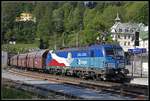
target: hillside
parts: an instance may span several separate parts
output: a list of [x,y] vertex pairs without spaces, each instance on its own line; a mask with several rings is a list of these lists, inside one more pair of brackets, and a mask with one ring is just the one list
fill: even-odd
[[[128,22],[143,23],[148,26],[148,2],[146,1],[139,1],[131,2],[127,1],[121,2],[99,2],[97,1],[93,8],[92,8],[85,6],[84,2],[81,1],[77,2],[70,2],[66,1],[62,2],[36,2],[2,2],[2,24],[1,22],[2,28],[1,26],[2,32],[2,42],[7,44],[9,40],[13,37],[15,37],[17,43],[30,44],[34,43],[38,40],[35,39],[43,39],[44,43],[46,44],[46,48],[54,48],[56,43],[57,47],[67,46],[74,46],[78,44],[81,45],[86,45],[91,43],[95,43],[96,41],[97,36],[101,36],[102,32],[106,32],[105,31],[109,32],[110,31],[110,27],[114,24],[114,20],[116,17],[116,15],[118,12],[122,22]],[[20,21],[16,22],[16,18],[19,17],[22,12],[29,13],[34,17],[36,18],[36,22],[30,21]],[[108,36],[107,41],[112,42],[111,38],[112,37]],[[77,41],[78,39],[78,43],[76,43]]]

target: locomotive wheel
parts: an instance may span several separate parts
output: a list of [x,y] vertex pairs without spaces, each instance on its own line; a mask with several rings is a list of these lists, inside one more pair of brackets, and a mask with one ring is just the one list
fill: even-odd
[[80,79],[84,79],[83,80],[87,78],[88,77],[83,76],[85,75],[80,75]]
[[97,74],[96,76],[96,80],[101,81],[102,79],[101,78],[101,74]]
[[101,81],[106,81],[107,79],[105,75],[101,76]]

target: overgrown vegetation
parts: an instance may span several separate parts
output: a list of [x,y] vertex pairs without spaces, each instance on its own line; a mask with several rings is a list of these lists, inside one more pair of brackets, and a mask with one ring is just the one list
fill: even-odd
[[[75,46],[78,38],[78,44],[81,45],[86,45],[97,42],[96,41],[96,37],[101,36],[102,32],[106,32],[104,31],[110,32],[110,27],[114,24],[114,20],[118,11],[119,15],[120,19],[121,17],[121,22],[126,22],[131,21],[129,22],[143,23],[147,25],[148,25],[148,2],[146,1],[139,1],[131,2],[127,1],[121,2],[101,2],[97,1],[97,5],[92,9],[89,8],[84,5],[84,2],[80,1],[76,2],[71,2],[65,1],[63,2],[29,2],[25,3],[21,2],[18,3],[14,2],[2,2],[2,42],[4,43],[8,43],[8,42],[13,36],[17,38],[16,39],[17,43],[26,43],[30,44],[35,42],[37,38],[39,39],[43,39],[44,43],[46,43],[49,48],[54,48],[56,42],[57,46],[57,47],[68,46],[68,47]],[[36,17],[36,23],[32,22],[33,21],[23,22],[16,22],[15,20],[22,12],[26,12],[30,13],[34,16]],[[112,41],[110,37],[111,36],[107,36],[109,37],[107,41],[111,42]]]
[[5,86],[2,86],[2,87],[1,91],[2,89],[1,97],[3,99],[32,99],[34,95],[35,96],[36,95],[31,94],[31,93],[19,90]]

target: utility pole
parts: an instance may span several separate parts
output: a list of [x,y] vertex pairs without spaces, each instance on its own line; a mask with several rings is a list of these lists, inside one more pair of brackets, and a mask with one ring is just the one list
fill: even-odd
[[54,37],[55,37],[54,40],[55,38],[55,43],[54,47],[55,51],[57,49],[56,40],[56,31]]
[[64,40],[65,32],[63,32],[63,33],[63,37],[62,41],[63,40],[62,45],[64,48],[65,44]]
[[56,35],[58,31],[58,26],[56,22],[54,23],[56,27],[55,29],[54,36],[54,41],[55,39],[54,44],[54,49],[57,50],[57,46]]
[[79,47],[79,33],[81,32],[82,26],[81,21],[80,24],[80,29],[78,33],[77,32],[76,41],[76,47]]
[[132,77],[133,79],[133,74],[134,62],[134,54],[133,52],[132,61]]
[[78,40],[79,32],[77,32],[76,39],[76,47],[78,47]]
[[143,54],[142,56],[143,52],[141,52],[141,78],[142,76],[143,67],[142,69],[143,58]]
[[[78,47],[78,32],[76,35],[76,47]],[[75,31],[72,32],[77,33]]]

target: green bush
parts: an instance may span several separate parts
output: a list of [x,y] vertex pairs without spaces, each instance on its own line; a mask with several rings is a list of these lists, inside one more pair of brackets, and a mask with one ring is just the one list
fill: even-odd
[[9,53],[16,54],[20,53],[24,53],[28,52],[29,49],[38,48],[36,44],[19,44],[13,45],[7,44],[3,44],[2,46],[2,50],[8,52]]

